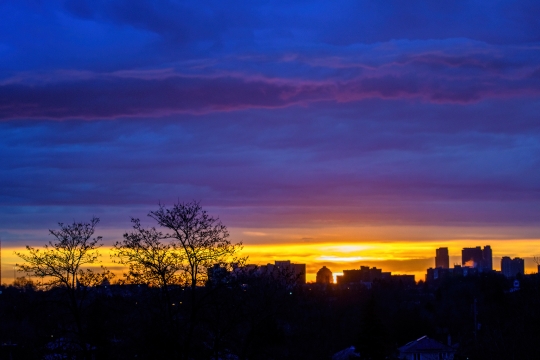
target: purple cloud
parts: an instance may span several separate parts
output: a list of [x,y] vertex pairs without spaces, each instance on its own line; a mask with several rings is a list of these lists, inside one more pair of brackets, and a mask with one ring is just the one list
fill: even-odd
[[[23,118],[110,118],[130,116],[162,116],[175,113],[202,113],[216,111],[231,111],[252,108],[278,108],[295,105],[305,105],[320,101],[350,102],[373,98],[388,99],[418,99],[425,102],[444,103],[469,103],[491,98],[534,97],[540,93],[540,79],[532,75],[536,69],[524,75],[500,75],[487,71],[471,74],[446,75],[443,70],[414,72],[414,68],[402,69],[400,75],[393,69],[385,69],[346,81],[337,81],[330,79],[322,81],[231,76],[189,76],[151,71],[146,78],[142,72],[131,78],[128,72],[109,75],[97,75],[93,78],[33,85],[10,81],[0,87],[0,117],[4,119]],[[467,72],[473,63],[475,68],[485,69],[478,62],[450,61],[442,62],[440,58],[424,58],[420,61],[424,66],[428,61],[447,68],[465,67]]]

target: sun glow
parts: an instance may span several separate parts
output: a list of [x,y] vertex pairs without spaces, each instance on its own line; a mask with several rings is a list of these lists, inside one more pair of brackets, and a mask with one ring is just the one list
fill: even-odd
[[358,256],[357,257],[353,256],[349,257],[329,256],[324,255],[317,258],[315,259],[320,261],[339,262],[355,262],[359,261],[367,259],[366,258]]
[[[454,264],[461,264],[461,249],[465,247],[491,245],[493,252],[493,265],[495,270],[500,270],[500,260],[502,256],[520,257],[525,259],[526,273],[537,273],[537,268],[532,257],[540,255],[540,239],[513,239],[509,240],[469,239],[456,239],[458,240],[418,241],[397,241],[333,242],[261,243],[245,243],[241,254],[248,257],[248,263],[252,264],[263,265],[279,260],[289,260],[294,263],[302,263],[307,265],[307,281],[314,281],[316,273],[322,266],[327,266],[336,275],[347,269],[357,269],[361,266],[377,267],[395,274],[414,274],[417,281],[424,279],[427,268],[434,266],[435,249],[439,247],[449,247],[451,267]],[[13,252],[25,252],[24,248],[4,247],[2,253],[2,282],[10,284],[14,278],[15,264],[22,261]],[[114,272],[117,278],[121,278],[125,269],[111,260],[109,247],[105,246],[100,249],[102,263],[96,266],[102,265]],[[265,230],[265,238],[274,235]],[[15,274],[19,277],[25,275],[20,273]],[[254,234],[250,236],[262,237]]]
[[307,263],[307,281],[314,281],[316,273],[322,266],[326,266],[332,270],[335,275],[347,269],[356,269],[362,266],[376,267],[397,274],[414,274],[417,281],[424,279],[427,268],[434,267],[435,248],[448,247],[451,258],[451,264],[461,264],[461,249],[465,247],[484,245],[490,244],[493,249],[493,265],[495,270],[500,270],[500,260],[502,256],[520,257],[525,259],[526,273],[536,273],[537,269],[532,257],[537,256],[540,245],[540,239],[518,239],[505,241],[497,240],[458,240],[411,242],[399,241],[395,242],[347,243],[257,244],[248,244],[244,246],[243,253],[249,257],[248,262],[261,265],[278,260],[290,260],[296,263]]

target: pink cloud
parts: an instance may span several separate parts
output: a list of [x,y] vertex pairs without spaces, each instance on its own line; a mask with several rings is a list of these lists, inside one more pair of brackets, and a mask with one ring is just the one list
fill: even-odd
[[[114,118],[128,116],[159,116],[177,113],[201,113],[238,110],[253,108],[279,108],[296,105],[305,105],[320,101],[352,102],[370,98],[389,99],[416,99],[424,102],[465,104],[489,98],[503,98],[523,96],[537,96],[540,92],[539,78],[530,75],[509,77],[491,73],[464,74],[452,77],[425,69],[415,72],[411,70],[398,72],[393,69],[383,69],[346,81],[330,79],[316,81],[312,80],[264,77],[260,75],[249,76],[240,74],[204,76],[179,74],[169,69],[142,71],[124,71],[107,74],[91,74],[87,72],[73,72],[60,73],[55,81],[48,79],[30,84],[25,80],[4,82],[0,87],[0,119],[27,118],[49,118],[56,119],[79,118]],[[451,66],[462,66],[465,60],[457,60],[448,65],[446,59],[428,57],[423,60]],[[475,61],[465,64],[479,66]]]

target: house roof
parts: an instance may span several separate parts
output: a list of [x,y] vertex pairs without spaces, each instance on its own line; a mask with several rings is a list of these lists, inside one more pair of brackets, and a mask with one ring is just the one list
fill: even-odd
[[455,349],[451,347],[432,339],[428,338],[426,335],[416,340],[410,342],[403,346],[398,349],[401,352],[407,353],[430,352],[455,352]]
[[356,358],[360,358],[360,354],[356,352],[356,350],[354,346],[350,347],[340,351],[332,356],[332,360],[347,360]]

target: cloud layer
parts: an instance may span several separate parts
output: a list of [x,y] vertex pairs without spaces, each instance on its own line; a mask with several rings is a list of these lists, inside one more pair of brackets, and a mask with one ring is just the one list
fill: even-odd
[[536,1],[469,2],[457,4],[391,1],[299,2],[83,1],[27,1],[4,1],[0,6],[0,163],[0,210],[6,215],[3,226],[39,227],[54,214],[59,217],[103,211],[106,215],[129,217],[128,209],[152,209],[157,202],[198,199],[237,227],[255,229],[267,227],[317,227],[375,225],[539,226],[540,212],[540,64],[540,7]]

